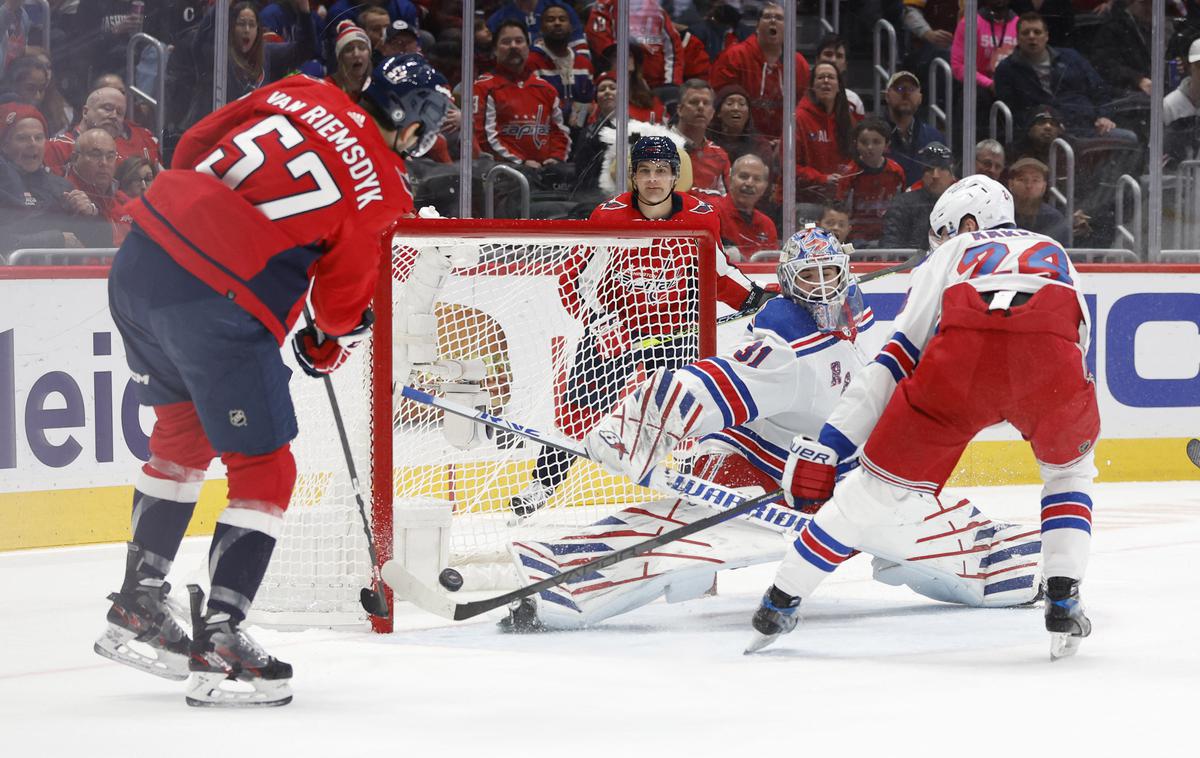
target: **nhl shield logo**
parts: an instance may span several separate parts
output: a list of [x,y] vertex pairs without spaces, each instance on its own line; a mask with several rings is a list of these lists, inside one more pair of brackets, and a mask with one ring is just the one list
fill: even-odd
[[244,410],[238,409],[233,409],[229,411],[229,422],[234,427],[247,427],[247,418]]

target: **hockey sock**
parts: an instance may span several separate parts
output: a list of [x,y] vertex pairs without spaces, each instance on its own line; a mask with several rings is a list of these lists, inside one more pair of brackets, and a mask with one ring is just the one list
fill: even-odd
[[230,614],[237,620],[243,620],[248,612],[265,573],[276,541],[275,537],[256,530],[231,525],[218,521],[209,553],[211,588],[208,604],[209,611],[222,611]]
[[131,520],[132,544],[137,547],[138,561],[130,561],[123,585],[123,591],[135,586],[141,577],[166,578],[194,511],[203,481],[203,471],[153,458],[143,468],[135,486]]

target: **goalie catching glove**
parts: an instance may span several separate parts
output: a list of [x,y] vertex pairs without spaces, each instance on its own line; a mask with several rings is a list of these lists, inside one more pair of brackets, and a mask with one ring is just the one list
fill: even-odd
[[630,394],[584,438],[584,444],[591,458],[610,472],[625,476],[644,486],[648,485],[650,470],[687,437],[705,411],[697,398],[680,383],[670,371],[660,368],[647,382]]
[[831,498],[836,480],[838,456],[836,452],[827,446],[802,436],[796,436],[791,444],[784,470],[782,483],[787,505],[795,509],[804,510],[806,506],[818,505]]
[[292,339],[293,352],[301,369],[310,376],[317,378],[330,374],[341,366],[348,360],[351,350],[358,345],[362,338],[375,322],[372,308],[367,308],[364,312],[359,324],[347,334],[339,336],[325,335],[312,323],[296,332]]

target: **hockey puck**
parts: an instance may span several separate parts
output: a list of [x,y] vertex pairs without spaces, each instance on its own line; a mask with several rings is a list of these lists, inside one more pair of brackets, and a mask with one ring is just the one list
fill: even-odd
[[440,572],[438,579],[440,585],[447,590],[451,592],[457,592],[462,588],[464,580],[460,572],[452,568],[446,568]]

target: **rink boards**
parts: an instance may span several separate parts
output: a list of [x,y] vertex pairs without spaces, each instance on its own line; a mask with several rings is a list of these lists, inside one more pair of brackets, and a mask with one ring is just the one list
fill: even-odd
[[[0,269],[0,302],[4,303],[0,329],[0,550],[123,540],[128,537],[129,483],[145,455],[152,416],[136,404],[121,344],[107,312],[105,269],[77,270],[64,279],[63,269]],[[1087,363],[1097,378],[1103,428],[1096,459],[1102,482],[1197,479],[1200,473],[1184,456],[1184,442],[1200,432],[1200,266],[1082,266],[1088,276],[1088,303],[1093,319],[1093,337]],[[1010,427],[986,429],[969,448],[950,484],[962,486],[1030,483],[1038,479],[1032,456]],[[865,287],[879,324],[864,337],[868,349],[881,344],[902,304],[908,276],[887,276]],[[218,465],[204,489],[192,533],[210,532],[226,492]],[[445,478],[447,493],[470,484],[470,477],[449,470]],[[765,282],[773,279],[773,267],[756,265],[750,275]],[[529,460],[512,463],[514,481],[523,479]],[[724,344],[740,327],[730,325],[718,335]]]

